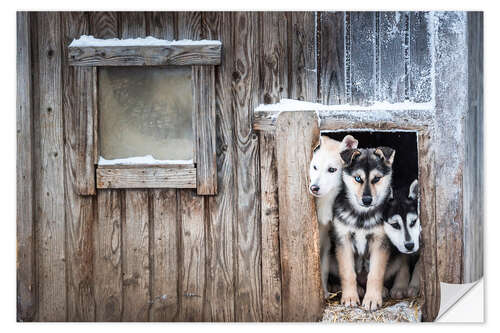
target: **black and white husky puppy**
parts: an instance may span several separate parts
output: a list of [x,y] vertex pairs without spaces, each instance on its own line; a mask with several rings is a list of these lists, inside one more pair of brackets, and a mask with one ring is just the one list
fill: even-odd
[[[385,232],[392,244],[391,257],[386,272],[386,280],[390,279],[394,276],[394,282],[390,292],[391,298],[413,297],[418,295],[420,284],[420,270],[419,249],[421,228],[418,213],[418,180],[412,182],[409,188],[401,189],[394,191],[392,198],[387,203],[384,213],[384,228]],[[410,267],[415,266],[410,276]]]
[[343,188],[338,195],[334,205],[334,216],[333,221],[335,241],[335,252],[338,264],[342,294],[341,303],[347,306],[354,306],[359,304],[359,297],[355,264],[359,256],[366,258],[370,263],[367,278],[366,289],[362,304],[365,309],[374,310],[382,305],[382,293],[384,286],[384,278],[386,267],[390,254],[390,242],[387,237],[384,230],[383,214],[385,205],[391,191],[392,167],[395,155],[395,150],[388,147],[364,149],[348,149],[340,153],[343,163]]

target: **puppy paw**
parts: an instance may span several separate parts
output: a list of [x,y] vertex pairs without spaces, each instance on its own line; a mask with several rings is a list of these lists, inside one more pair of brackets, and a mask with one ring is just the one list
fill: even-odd
[[410,285],[406,291],[407,298],[408,297],[417,297],[419,294],[420,289],[419,287]]
[[401,299],[405,297],[407,290],[408,289],[404,287],[394,286],[393,287],[390,292],[391,297],[394,299]]
[[371,292],[368,290],[363,300],[363,301],[362,305],[365,310],[369,311],[373,311],[378,309],[382,304],[382,293],[380,292]]
[[389,290],[384,286],[382,290],[382,299],[387,299],[389,296]]
[[346,306],[349,307],[354,307],[358,305],[359,303],[359,297],[356,289],[355,288],[351,290],[344,290],[342,291],[341,304]]

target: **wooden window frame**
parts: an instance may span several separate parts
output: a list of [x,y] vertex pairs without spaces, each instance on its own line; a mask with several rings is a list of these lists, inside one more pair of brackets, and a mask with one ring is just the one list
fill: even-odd
[[[289,234],[298,234],[310,244],[319,244],[318,232],[311,226],[316,225],[314,205],[303,205],[303,209],[308,211],[302,215],[313,216],[309,222],[305,222],[301,215],[285,213],[293,209],[286,198],[294,198],[293,202],[312,202],[312,198],[305,187],[308,183],[308,164],[312,154],[312,150],[320,131],[333,131],[337,132],[364,131],[388,132],[403,131],[416,133],[418,154],[419,201],[420,217],[422,228],[421,236],[423,243],[421,255],[422,264],[421,277],[421,294],[424,300],[422,314],[424,321],[433,321],[439,312],[440,298],[440,287],[437,272],[436,203],[433,135],[434,131],[435,115],[432,109],[416,110],[407,109],[393,110],[355,110],[329,109],[324,105],[324,110],[304,111],[255,110],[253,126],[254,130],[275,135],[278,179],[286,183],[277,183],[279,195],[278,205],[279,217],[285,219],[279,221],[280,239],[280,253],[285,253],[301,262],[306,262],[319,263],[319,247],[307,247],[307,252],[295,243],[287,244],[298,240],[290,239]],[[283,311],[292,313],[291,320],[297,316],[301,319],[314,317],[322,298],[319,266],[312,265],[312,269],[299,271],[287,266],[294,264],[282,261],[282,278],[287,278],[289,288],[283,291]],[[316,305],[303,309],[301,304],[303,300],[299,295],[303,281],[310,281],[309,292],[315,300],[309,300],[310,304]],[[306,147],[297,148],[297,142],[289,144],[291,140],[303,140]],[[295,161],[287,164],[287,160],[284,156],[294,156]],[[307,160],[307,163],[296,163],[299,159]]]
[[[96,189],[123,188],[197,188],[197,195],[217,195],[216,136],[215,99],[215,65],[220,65],[222,44],[218,41],[205,41],[201,43],[195,41],[191,44],[188,42],[184,43],[161,45],[102,46],[98,45],[78,46],[68,46],[69,65],[80,67],[93,67],[92,83],[93,111],[93,162],[96,169],[95,176]],[[194,155],[192,164],[139,165],[99,165],[98,100],[98,67],[111,66],[167,66],[165,65],[188,66],[192,67]]]

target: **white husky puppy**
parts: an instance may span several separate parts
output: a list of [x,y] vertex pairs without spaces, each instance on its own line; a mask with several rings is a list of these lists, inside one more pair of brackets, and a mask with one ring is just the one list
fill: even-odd
[[347,134],[341,142],[337,141],[326,136],[320,136],[320,140],[319,145],[314,148],[313,157],[311,161],[309,173],[310,177],[310,182],[309,191],[315,197],[317,216],[319,224],[320,248],[322,279],[322,284],[325,296],[327,298],[330,294],[327,287],[330,262],[329,258],[330,256],[331,243],[329,233],[333,216],[333,206],[336,198],[342,186],[342,161],[340,154],[343,150],[357,148],[358,142],[353,136]]

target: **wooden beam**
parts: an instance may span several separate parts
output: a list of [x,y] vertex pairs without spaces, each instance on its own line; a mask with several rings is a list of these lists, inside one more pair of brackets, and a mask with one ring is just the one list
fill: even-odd
[[[278,116],[277,124],[276,141],[279,194],[279,226],[282,281],[282,293],[283,321],[317,321],[322,314],[323,297],[320,274],[319,239],[318,223],[316,217],[314,199],[307,192],[309,163],[312,156],[313,146],[317,141],[320,134],[317,115],[313,112],[284,112]],[[301,144],[290,144],[290,142],[299,143]]]
[[69,64],[75,66],[152,66],[175,65],[219,65],[221,62],[221,52],[222,46],[218,41],[213,43],[194,44],[179,44],[160,46],[155,45],[139,46],[69,46]]
[[99,167],[96,169],[97,183],[97,188],[186,188],[196,188],[196,168],[193,166],[186,166],[181,168],[152,167],[138,168],[133,167],[131,168],[112,168],[108,167],[104,168]]

